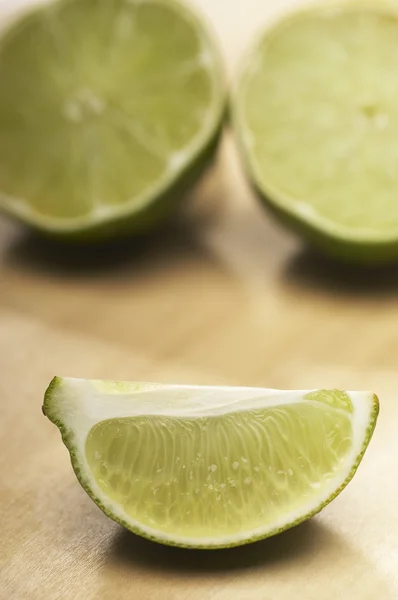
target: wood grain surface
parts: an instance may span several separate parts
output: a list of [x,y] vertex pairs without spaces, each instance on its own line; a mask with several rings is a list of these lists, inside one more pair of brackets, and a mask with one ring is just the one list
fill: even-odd
[[[338,268],[311,255],[295,238],[275,224],[259,207],[243,177],[231,132],[227,131],[215,166],[198,187],[187,210],[168,231],[138,243],[132,242],[96,251],[69,251],[36,241],[27,231],[3,218],[0,223],[0,600],[7,600],[306,600],[398,600],[398,401],[398,268],[369,272]],[[57,430],[40,413],[45,387],[54,374],[87,377],[218,384],[238,384],[288,388],[336,387],[374,390],[382,401],[379,423],[365,459],[350,486],[315,519],[276,538],[240,549],[214,552],[185,551],[158,546],[133,536],[104,516],[78,485]],[[230,76],[235,72],[237,61],[256,29],[273,14],[295,2],[263,0],[195,0],[218,32]]]

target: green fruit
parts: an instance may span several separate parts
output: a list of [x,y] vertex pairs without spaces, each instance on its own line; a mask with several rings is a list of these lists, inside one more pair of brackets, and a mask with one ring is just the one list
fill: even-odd
[[46,392],[43,411],[58,426],[71,457],[72,465],[81,484],[97,505],[110,517],[135,533],[163,544],[196,548],[217,548],[241,545],[279,533],[307,519],[318,512],[341,492],[354,475],[373,433],[378,413],[378,400],[373,394],[364,392],[322,391],[281,391],[255,388],[181,386],[54,378]]
[[398,8],[391,3],[373,0],[351,2],[320,3],[311,8],[289,15],[263,33],[247,57],[238,82],[233,104],[234,119],[245,164],[254,186],[265,203],[278,218],[326,253],[345,259],[370,263],[382,262],[398,258],[398,103],[398,59]]
[[57,0],[24,16],[3,33],[0,42],[0,208],[44,233],[73,238],[111,236],[121,232],[143,232],[165,219],[171,214],[211,160],[217,147],[224,111],[224,84],[219,53],[205,26],[191,10],[172,0]]

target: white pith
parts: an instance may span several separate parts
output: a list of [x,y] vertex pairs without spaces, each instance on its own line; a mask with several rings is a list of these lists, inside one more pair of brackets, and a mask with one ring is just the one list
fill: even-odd
[[105,393],[85,379],[61,379],[51,395],[51,417],[57,419],[69,433],[74,433],[68,447],[74,454],[84,482],[108,513],[149,537],[168,543],[197,547],[236,544],[242,541],[266,536],[269,532],[280,529],[303,518],[321,506],[340,488],[349,475],[363,449],[374,406],[373,394],[369,392],[346,392],[351,399],[354,409],[352,416],[352,445],[343,467],[315,499],[305,506],[287,513],[270,526],[245,531],[230,536],[194,538],[170,535],[132,519],[121,506],[110,500],[97,483],[91,472],[85,453],[87,436],[94,425],[106,419],[151,415],[198,417],[219,415],[246,410],[300,402],[315,402],[310,400],[303,400],[304,395],[314,390],[298,391],[285,391],[257,388],[229,387],[214,387],[144,384],[139,391],[127,394]]

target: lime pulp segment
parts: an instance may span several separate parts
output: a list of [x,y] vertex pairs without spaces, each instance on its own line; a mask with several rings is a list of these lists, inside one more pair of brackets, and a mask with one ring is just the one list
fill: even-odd
[[55,379],[47,392],[44,408],[46,415],[59,426],[72,457],[72,462],[80,482],[97,504],[110,516],[135,532],[164,543],[196,547],[218,547],[241,544],[274,534],[315,514],[342,489],[353,475],[372,434],[377,415],[377,401],[372,394],[336,391],[290,392],[244,388],[209,388]]
[[[224,416],[180,419],[175,417],[135,417],[102,421],[89,432],[86,448],[87,460],[94,477],[104,493],[114,502],[122,506],[129,517],[149,527],[156,527],[165,533],[197,538],[238,534],[244,529],[253,530],[272,525],[284,513],[298,509],[315,499],[326,489],[346,459],[351,446],[352,428],[349,415],[320,405],[315,408],[303,402],[287,410],[282,407],[265,409]],[[274,448],[272,441],[281,437],[280,447]]]
[[31,12],[3,33],[0,44],[0,206],[39,227],[56,231],[84,229],[147,210],[197,161],[204,161],[202,154],[217,134],[223,110],[223,88],[218,52],[204,26],[190,10],[171,0],[58,0]]

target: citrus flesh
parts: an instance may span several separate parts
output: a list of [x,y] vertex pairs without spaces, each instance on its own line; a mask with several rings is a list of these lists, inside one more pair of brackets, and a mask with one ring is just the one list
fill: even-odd
[[378,400],[372,393],[337,391],[282,391],[252,388],[183,386],[108,382],[55,378],[47,390],[43,411],[60,429],[78,479],[90,496],[106,514],[136,533],[162,543],[186,547],[207,548],[235,546],[273,535],[301,522],[318,512],[340,492],[352,477],[370,440],[378,415]]
[[246,58],[235,95],[234,112],[241,145],[248,169],[257,189],[276,214],[291,226],[325,249],[333,253],[370,262],[398,257],[398,110],[397,106],[398,88],[398,9],[388,2],[365,0],[361,2],[344,2],[322,3],[285,17],[266,31]]
[[124,227],[128,218],[131,230],[162,217],[175,207],[187,187],[197,178],[210,159],[216,145],[223,113],[224,95],[219,55],[211,37],[198,17],[179,3],[169,0],[59,0],[35,9],[4,30],[0,42],[0,207],[41,230],[68,235],[87,230],[102,231],[116,229],[115,224]]

